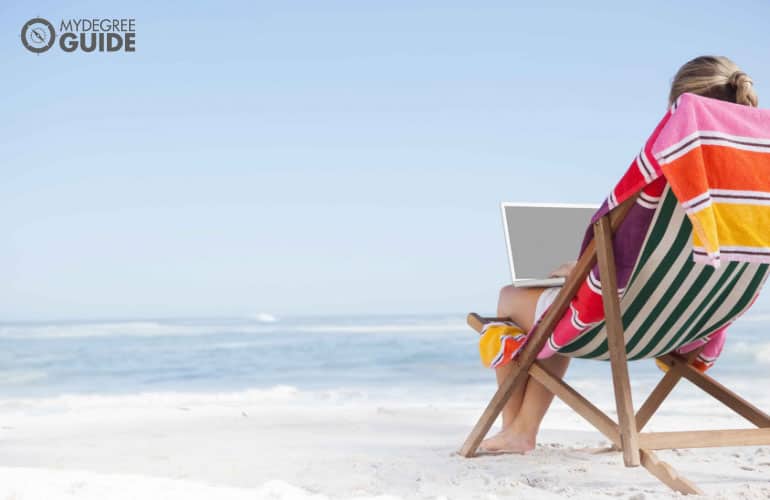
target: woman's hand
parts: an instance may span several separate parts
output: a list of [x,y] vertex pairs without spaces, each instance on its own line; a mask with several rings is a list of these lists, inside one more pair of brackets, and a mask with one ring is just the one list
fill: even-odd
[[578,261],[572,261],[565,263],[560,266],[551,273],[549,277],[562,277],[567,278],[574,268],[577,262]]

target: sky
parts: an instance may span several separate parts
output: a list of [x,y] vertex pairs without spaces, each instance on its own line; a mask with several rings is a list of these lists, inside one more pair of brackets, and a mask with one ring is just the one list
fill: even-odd
[[[669,82],[681,63],[704,53],[730,56],[754,79],[761,106],[770,98],[769,2],[642,2],[380,1],[193,2],[39,1],[0,3],[0,321],[213,316],[461,313],[493,310],[499,288],[510,281],[499,209],[500,201],[599,203],[619,178],[665,111]],[[22,24],[39,15],[53,21],[72,18],[136,18],[136,53],[30,53],[19,43]]]

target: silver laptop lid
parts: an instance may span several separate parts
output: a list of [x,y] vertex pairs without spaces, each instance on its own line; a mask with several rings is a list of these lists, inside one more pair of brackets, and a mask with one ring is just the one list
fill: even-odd
[[547,278],[552,271],[562,264],[577,259],[582,241],[591,218],[600,206],[585,204],[562,204],[516,203],[505,202],[501,204],[508,255],[513,281]]

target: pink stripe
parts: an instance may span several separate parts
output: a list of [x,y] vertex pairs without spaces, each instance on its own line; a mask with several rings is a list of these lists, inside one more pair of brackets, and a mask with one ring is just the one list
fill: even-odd
[[660,133],[652,148],[652,154],[656,155],[667,148],[682,141],[683,139],[696,132],[715,131],[738,136],[763,139],[769,139],[767,125],[770,121],[770,111],[708,98],[687,93],[680,96],[680,105],[672,115],[666,127]]

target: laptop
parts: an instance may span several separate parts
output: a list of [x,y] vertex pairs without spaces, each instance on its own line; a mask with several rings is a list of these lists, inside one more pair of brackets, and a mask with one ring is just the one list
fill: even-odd
[[593,215],[600,206],[585,204],[561,204],[517,203],[503,202],[501,206],[509,261],[514,287],[552,287],[564,285],[565,277],[552,278],[548,276],[562,264],[576,260],[587,228]]

